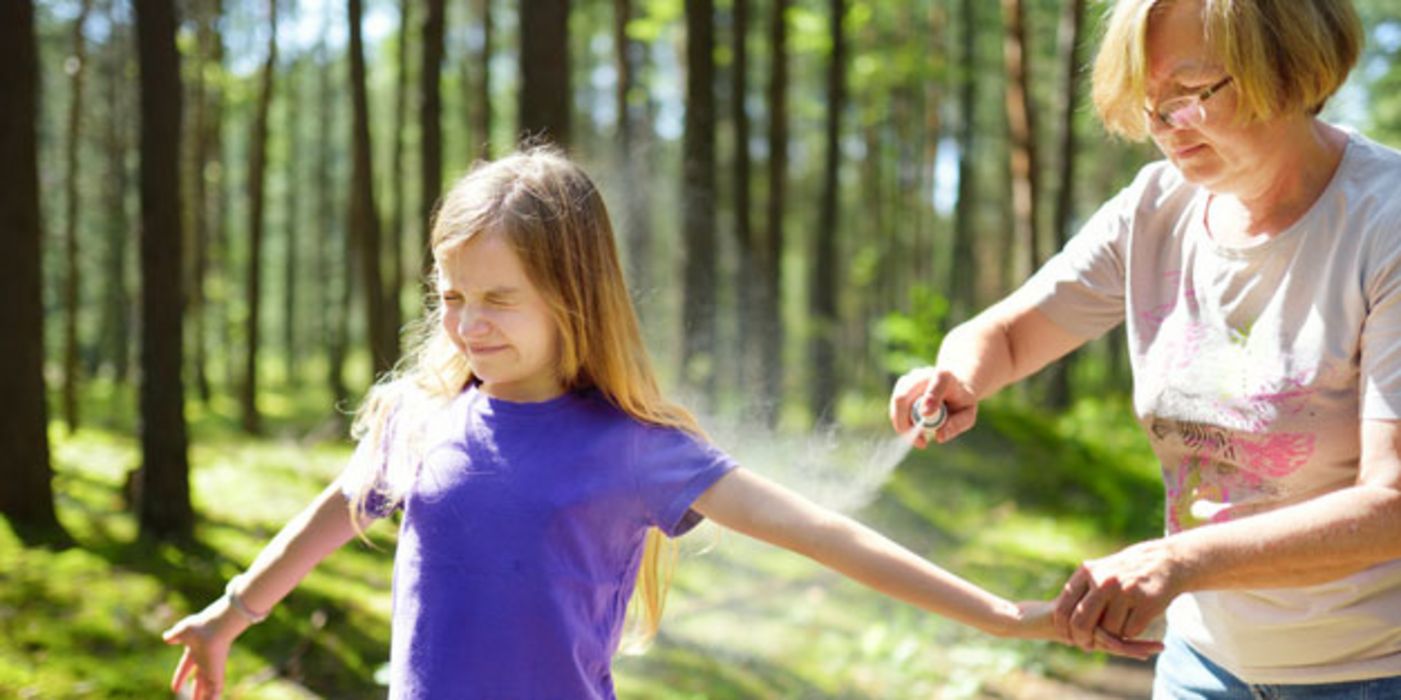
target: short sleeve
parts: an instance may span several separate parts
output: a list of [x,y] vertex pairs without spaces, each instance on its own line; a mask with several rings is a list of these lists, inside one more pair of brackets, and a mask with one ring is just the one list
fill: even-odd
[[1145,182],[1153,174],[1150,166],[1134,182],[1100,207],[1065,247],[1039,270],[1016,293],[1062,328],[1082,338],[1095,338],[1123,322],[1125,315],[1127,249],[1135,213],[1142,198]]
[[649,525],[657,527],[670,537],[677,537],[694,528],[704,518],[690,508],[695,500],[723,476],[736,467],[735,461],[720,449],[701,438],[678,429],[649,426],[641,429],[634,443],[632,465],[644,518]]
[[1374,272],[1366,275],[1363,284],[1366,301],[1366,314],[1361,334],[1359,372],[1362,395],[1361,418],[1392,420],[1401,418],[1401,241],[1401,219],[1377,237],[1388,249],[1367,256],[1377,262]]
[[392,416],[381,440],[369,435],[360,439],[350,460],[337,481],[342,495],[352,504],[360,493],[365,492],[364,512],[367,516],[377,519],[388,517],[402,506],[402,493],[396,493],[390,477],[391,445],[394,435],[395,424]]

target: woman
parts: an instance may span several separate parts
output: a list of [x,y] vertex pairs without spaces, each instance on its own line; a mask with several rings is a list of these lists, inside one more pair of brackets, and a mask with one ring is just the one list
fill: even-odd
[[1094,104],[1109,130],[1134,139],[1149,135],[1165,156],[1098,211],[1066,248],[1014,294],[948,334],[934,366],[906,374],[891,393],[891,420],[898,431],[910,429],[910,408],[950,411],[933,440],[945,443],[974,425],[978,401],[1123,322],[1128,335],[1134,379],[1134,408],[1163,467],[1168,535],[1082,565],[1062,588],[1054,615],[1058,630],[1081,648],[1120,651],[1165,612],[1168,632],[1156,666],[1155,697],[1401,697],[1401,196],[1401,154],[1316,118],[1356,61],[1363,32],[1347,0],[1119,0],[1114,9],[1094,69]]

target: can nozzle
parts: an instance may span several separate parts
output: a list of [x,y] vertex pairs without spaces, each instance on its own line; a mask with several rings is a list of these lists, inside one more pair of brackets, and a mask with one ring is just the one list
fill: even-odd
[[937,410],[933,415],[927,416],[923,415],[920,408],[923,403],[922,397],[911,405],[911,422],[929,437],[943,425],[947,417],[947,409],[942,402],[938,404]]

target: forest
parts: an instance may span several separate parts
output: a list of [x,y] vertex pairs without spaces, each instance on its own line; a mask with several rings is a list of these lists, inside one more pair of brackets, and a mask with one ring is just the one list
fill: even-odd
[[[896,376],[932,362],[945,332],[1018,287],[1158,151],[1106,135],[1088,101],[1089,66],[1110,2],[1091,0],[5,0],[0,7],[0,226],[11,250],[0,258],[0,475],[0,695],[11,697],[155,697],[179,655],[159,643],[159,629],[215,597],[289,516],[334,478],[351,449],[348,420],[374,378],[394,367],[425,305],[428,230],[439,196],[476,163],[533,143],[556,143],[590,172],[606,200],[648,346],[667,389],[761,471],[866,520],[922,554],[1005,595],[1046,598],[1079,560],[1155,533],[1141,513],[1162,510],[1157,467],[1128,410],[1129,374],[1122,333],[1110,333],[993,402],[962,446],[883,461],[887,398]],[[1029,643],[992,642],[947,621],[931,621],[793,558],[714,534],[719,552],[685,546],[672,607],[655,648],[617,664],[621,696],[670,698],[1114,696],[1115,664]],[[233,697],[383,697],[392,531],[332,557],[232,658]],[[1368,36],[1361,61],[1322,117],[1401,148],[1401,3],[1356,0]]]

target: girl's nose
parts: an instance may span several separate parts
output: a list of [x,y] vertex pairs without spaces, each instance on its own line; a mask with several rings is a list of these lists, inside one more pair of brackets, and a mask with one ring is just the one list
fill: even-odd
[[484,336],[490,332],[490,324],[480,310],[467,307],[460,315],[458,321],[458,334],[466,338]]

